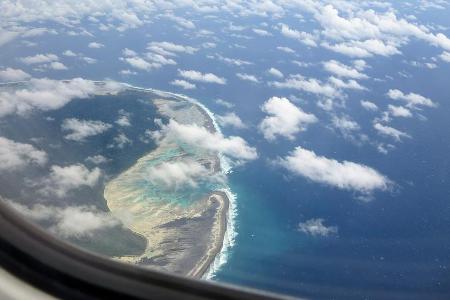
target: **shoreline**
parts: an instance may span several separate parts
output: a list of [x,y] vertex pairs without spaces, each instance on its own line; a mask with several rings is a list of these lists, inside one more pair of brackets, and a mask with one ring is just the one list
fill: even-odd
[[202,278],[207,272],[219,253],[221,252],[224,242],[225,235],[227,230],[228,212],[230,206],[228,197],[224,192],[214,191],[209,198],[215,197],[216,200],[221,204],[217,210],[216,217],[217,227],[214,231],[213,241],[211,241],[211,246],[208,250],[205,256],[187,275],[197,278]]
[[[204,278],[211,270],[211,268],[222,264],[220,258],[223,254],[222,252],[227,250],[229,246],[225,245],[226,241],[226,235],[229,230],[233,231],[233,227],[230,223],[231,207],[230,200],[227,194],[219,189],[211,192],[208,198],[208,206],[216,205],[213,201],[217,201],[218,205],[215,212],[212,226],[208,240],[203,246],[207,249],[199,259],[193,259],[194,267],[186,270],[186,275],[196,278]],[[203,105],[196,100],[186,96],[152,89],[141,88],[123,84],[125,89],[141,91],[163,96],[181,101],[186,101],[197,107],[198,111],[204,116],[205,122],[205,126],[209,132],[221,132],[214,118],[214,114]],[[216,173],[226,173],[230,170],[224,170],[222,167],[223,162],[220,153],[216,153],[214,161],[216,162],[213,168]],[[148,249],[148,246],[142,255],[127,257],[118,257],[119,260],[131,262],[131,261],[138,262],[140,257],[144,257]],[[144,237],[145,235],[127,226],[134,233]],[[147,245],[150,243],[149,237],[146,237]],[[145,156],[136,161],[137,165]],[[107,199],[107,207],[111,209]],[[105,200],[108,198],[105,195]],[[220,261],[216,262],[218,258]]]

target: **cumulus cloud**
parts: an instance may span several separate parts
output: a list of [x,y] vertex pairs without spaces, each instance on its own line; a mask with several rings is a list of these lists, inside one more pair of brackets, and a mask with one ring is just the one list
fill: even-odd
[[220,105],[229,109],[233,108],[234,106],[235,105],[231,103],[222,99],[218,99],[214,102],[216,102],[216,104]]
[[353,131],[356,131],[360,129],[360,127],[358,123],[352,120],[347,116],[340,116],[342,117],[333,116],[332,121],[333,127],[340,130],[343,134],[349,134]]
[[233,112],[232,113],[228,113],[224,115],[217,115],[216,118],[218,122],[220,125],[225,127],[230,126],[235,128],[242,129],[247,127],[241,119]]
[[20,58],[20,60],[24,63],[28,65],[35,64],[49,63],[60,60],[59,59],[58,56],[54,54],[49,53],[47,54],[37,54],[37,55]]
[[78,56],[76,53],[70,50],[65,50],[62,54],[67,57],[74,57]]
[[444,51],[440,56],[439,54],[440,59],[446,62],[450,63],[450,52],[448,52]]
[[11,114],[25,115],[35,109],[46,111],[59,109],[68,103],[73,99],[78,98],[83,99],[99,94],[115,94],[122,90],[123,86],[114,82],[107,82],[103,85],[99,85],[92,81],[78,78],[62,81],[53,80],[44,78],[38,79],[33,78],[27,82],[26,86],[19,89],[0,92],[0,117]]
[[122,149],[126,147],[124,146],[131,145],[133,142],[123,133],[119,133],[118,135],[113,138],[113,143],[109,145],[108,144],[108,148],[115,148]]
[[352,79],[345,81],[339,78],[333,77],[333,76],[329,78],[329,82],[337,88],[342,89],[364,90],[367,90],[367,88],[363,86],[356,81]]
[[421,106],[432,107],[436,107],[437,105],[430,99],[418,94],[414,93],[412,93],[406,94],[401,91],[397,89],[390,89],[387,94],[388,97],[394,100],[400,100],[406,102],[406,106],[410,108],[413,108]]
[[269,84],[277,88],[286,88],[298,90],[307,92],[323,96],[330,97],[335,97],[340,96],[340,93],[336,87],[330,84],[321,81],[314,78],[306,78],[301,75],[291,75],[284,81],[272,82]]
[[353,79],[366,79],[369,77],[368,76],[362,73],[357,69],[346,65],[334,60],[331,60],[324,63],[323,63],[325,70],[331,73],[340,77],[345,77]]
[[278,159],[278,164],[292,173],[292,174],[302,176],[312,181],[332,186],[340,189],[358,192],[364,195],[370,195],[377,190],[384,191],[388,190],[391,184],[390,180],[376,170],[365,165],[347,161],[339,161],[322,156],[318,156],[315,152],[299,147],[298,147],[285,157]]
[[281,28],[280,30],[282,34],[286,37],[294,39],[301,42],[306,45],[312,47],[317,47],[316,38],[315,36],[309,33],[292,29],[287,25],[283,24],[281,24]]
[[120,224],[118,220],[113,218],[110,214],[100,211],[93,206],[69,206],[65,207],[49,206],[41,204],[36,204],[30,207],[11,201],[6,201],[10,206],[25,216],[37,222],[45,222],[49,231],[63,238],[79,238],[92,236],[95,231],[103,229],[111,228]]
[[176,190],[188,187],[194,188],[197,187],[200,182],[221,182],[224,180],[223,176],[211,174],[211,170],[210,170],[198,162],[190,159],[187,159],[182,161],[166,162],[151,167],[146,170],[145,179],[154,184],[161,185],[168,189],[174,189]]
[[334,44],[330,44],[327,42],[323,42],[322,46],[328,49],[341,54],[351,57],[358,58],[362,58],[371,57],[375,55],[386,56],[390,56],[402,53],[396,48],[396,46],[386,43],[380,40],[372,39],[362,41],[352,41]]
[[48,64],[48,68],[55,70],[66,70],[68,69],[67,66],[60,62],[56,61],[54,62],[50,62],[52,63]]
[[216,58],[219,60],[231,65],[240,66],[250,65],[254,64],[250,62],[245,60],[233,58],[225,57],[221,55],[218,54],[209,58]]
[[338,228],[335,226],[328,226],[324,225],[324,219],[318,218],[320,219],[311,219],[301,223],[299,223],[298,228],[299,231],[312,236],[322,236],[324,237],[338,233]]
[[[322,34],[332,40],[350,40],[350,42],[338,44],[342,46],[340,49],[332,48],[334,50],[339,50],[344,54],[350,54],[350,48],[358,48],[360,52],[358,56],[363,57],[364,51],[368,57],[373,54],[382,55],[390,55],[400,53],[397,47],[407,42],[408,38],[413,37],[425,41],[434,46],[440,47],[447,50],[450,49],[450,40],[443,33],[434,34],[426,27],[413,24],[404,19],[397,17],[395,13],[391,10],[384,13],[373,10],[367,10],[353,9],[348,13],[348,17],[343,17],[337,8],[330,4],[316,7],[314,16],[323,28]],[[357,54],[355,49],[352,54]],[[346,51],[343,47],[347,47]]]
[[402,138],[410,138],[412,137],[408,134],[399,130],[389,126],[383,125],[380,123],[376,122],[374,125],[374,127],[377,131],[379,134],[390,137],[394,138],[397,141],[401,141]]
[[61,127],[63,131],[69,131],[69,133],[63,137],[66,139],[79,142],[84,142],[88,138],[102,133],[113,127],[112,125],[99,121],[85,120],[81,120],[74,118],[69,119],[65,119],[62,124]]
[[273,68],[271,68],[267,71],[268,73],[269,74],[275,77],[279,78],[283,78],[284,76],[284,75],[281,71],[277,69],[272,67]]
[[260,110],[268,114],[259,125],[259,128],[267,140],[271,141],[275,140],[277,136],[281,136],[291,140],[295,139],[296,134],[306,129],[307,125],[317,122],[317,118],[312,114],[306,113],[302,110],[293,104],[286,98],[272,97],[264,103]]
[[131,125],[130,119],[131,115],[131,114],[121,109],[119,112],[119,116],[117,120],[114,122],[118,125],[122,127],[130,127]]
[[20,33],[15,31],[2,30],[4,28],[0,29],[0,47],[10,42],[20,35]]
[[154,62],[150,62],[140,57],[127,57],[122,59],[132,67],[141,70],[149,71],[160,68],[162,65],[159,63]]
[[412,115],[411,111],[404,107],[400,106],[388,105],[388,110],[390,114],[391,115],[395,117],[412,117]]
[[37,149],[33,146],[29,144],[19,143],[4,137],[0,137],[0,171],[12,171],[22,169],[29,165],[35,165],[42,166],[47,163],[48,158],[45,152]]
[[216,133],[209,132],[206,128],[193,124],[181,124],[171,119],[167,125],[161,124],[161,131],[153,132],[153,136],[160,139],[159,142],[162,142],[161,138],[187,143],[206,150],[220,153],[234,160],[237,164],[257,159],[258,155],[256,149],[248,145],[246,141],[240,137],[236,136],[225,137],[221,133],[215,132]]
[[254,28],[256,29],[251,30],[255,33],[260,36],[266,37],[267,36],[271,36],[273,35],[269,32],[265,30],[261,29],[260,29]]
[[291,54],[296,53],[294,52],[296,51],[291,48],[283,46],[279,46],[278,45],[277,50],[279,50],[283,52]]
[[244,73],[237,73],[236,76],[242,80],[247,81],[249,81],[255,83],[259,83],[259,81],[257,77],[256,76]]
[[88,44],[88,47],[92,49],[99,49],[104,47],[104,45],[100,43],[96,42],[92,42]]
[[195,24],[191,21],[182,17],[176,16],[172,14],[166,14],[165,17],[175,22],[180,26],[187,29],[194,29],[196,28]]
[[0,70],[0,81],[20,81],[28,79],[31,77],[29,74],[20,69],[7,68],[5,69]]
[[172,85],[180,87],[186,90],[189,90],[196,89],[196,85],[185,80],[181,80],[177,79],[170,82],[171,84]]
[[211,73],[202,73],[197,71],[191,70],[178,70],[179,75],[184,78],[193,81],[209,83],[213,83],[222,85],[226,84],[226,79]]
[[93,155],[95,156],[90,156],[85,159],[86,162],[89,162],[97,165],[99,164],[103,164],[108,162],[111,161],[111,160],[102,155]]
[[369,111],[376,111],[378,110],[378,106],[374,103],[370,101],[365,100],[361,100],[360,103],[363,108]]
[[190,46],[186,46],[173,43],[169,42],[152,42],[148,44],[147,49],[160,54],[161,55],[169,56],[173,56],[177,55],[174,53],[179,53],[194,54],[198,49]]
[[70,191],[78,189],[82,187],[94,187],[98,182],[102,174],[101,170],[98,168],[94,168],[90,170],[85,166],[81,164],[76,164],[63,167],[55,165],[51,166],[50,173],[49,175],[45,177],[39,182],[33,183],[41,188],[39,188],[38,192],[44,195],[53,195],[61,198],[67,195]]

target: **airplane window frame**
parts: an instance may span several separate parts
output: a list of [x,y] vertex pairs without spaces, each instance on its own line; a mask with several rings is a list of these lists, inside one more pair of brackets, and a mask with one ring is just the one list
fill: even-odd
[[272,293],[180,276],[120,262],[87,251],[58,239],[41,228],[23,218],[5,203],[0,203],[0,266],[15,276],[52,296],[63,299],[194,299],[294,299]]

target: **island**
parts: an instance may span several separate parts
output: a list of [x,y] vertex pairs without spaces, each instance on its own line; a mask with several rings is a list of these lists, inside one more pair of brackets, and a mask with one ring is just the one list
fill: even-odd
[[[141,158],[131,167],[109,181],[105,186],[104,195],[107,205],[112,214],[123,222],[126,227],[147,240],[145,251],[139,255],[114,257],[118,260],[186,276],[201,277],[205,275],[222,249],[227,230],[230,207],[230,200],[224,187],[217,183],[205,184],[194,189],[169,187],[157,183],[148,179],[149,172],[155,172],[157,166],[163,163],[195,161],[207,168],[211,176],[224,172],[219,154],[204,150],[163,136],[156,148]],[[212,133],[219,130],[210,113],[199,103],[177,95],[149,90],[147,101],[152,101],[161,116],[182,124],[194,124],[202,126]]]

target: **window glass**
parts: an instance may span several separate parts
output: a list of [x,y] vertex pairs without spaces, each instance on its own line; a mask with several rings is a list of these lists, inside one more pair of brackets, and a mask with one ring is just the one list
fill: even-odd
[[0,11],[0,199],[56,237],[118,261],[202,279],[277,292],[298,297],[334,299],[392,298],[407,299],[443,299],[450,294],[450,181],[450,101],[450,9],[448,1],[311,1],[307,0],[227,1],[89,1],[49,1],[1,0]]

